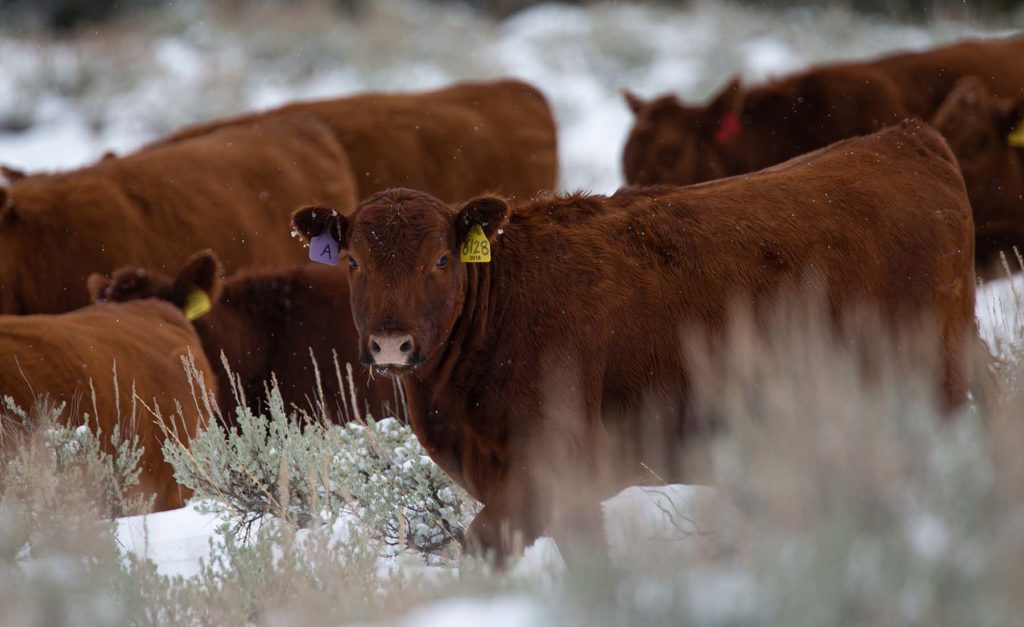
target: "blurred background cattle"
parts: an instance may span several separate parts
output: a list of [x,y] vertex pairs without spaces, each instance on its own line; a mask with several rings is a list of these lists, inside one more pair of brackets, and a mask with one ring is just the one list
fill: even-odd
[[285,405],[310,410],[317,408],[340,422],[369,416],[405,418],[395,380],[384,377],[373,377],[361,367],[357,332],[352,321],[345,270],[315,263],[266,271],[249,270],[222,280],[223,267],[213,251],[201,251],[187,258],[178,276],[173,278],[143,267],[127,266],[116,270],[109,278],[95,273],[90,278],[91,299],[95,302],[123,302],[154,298],[172,303],[187,314],[197,289],[211,300],[210,310],[192,320],[206,355],[216,371],[219,411],[226,425],[234,427],[237,402],[248,403],[256,413],[266,403],[269,383],[275,382]]

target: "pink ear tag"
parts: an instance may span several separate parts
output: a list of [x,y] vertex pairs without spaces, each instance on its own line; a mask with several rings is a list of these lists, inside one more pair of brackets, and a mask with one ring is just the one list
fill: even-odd
[[309,250],[309,259],[313,261],[329,265],[338,265],[339,257],[338,243],[327,231],[310,239]]
[[742,124],[738,115],[734,112],[728,111],[721,116],[718,129],[713,137],[716,143],[721,144],[725,143],[740,134],[742,128]]

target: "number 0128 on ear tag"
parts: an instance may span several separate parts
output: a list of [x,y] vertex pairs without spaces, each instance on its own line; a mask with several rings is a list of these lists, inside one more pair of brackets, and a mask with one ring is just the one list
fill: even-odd
[[489,242],[482,228],[479,224],[474,224],[468,234],[460,249],[460,261],[467,263],[487,263],[491,261],[490,246]]
[[309,252],[309,259],[321,263],[329,265],[337,265],[339,260],[339,251],[337,242],[329,233],[325,232],[310,239]]

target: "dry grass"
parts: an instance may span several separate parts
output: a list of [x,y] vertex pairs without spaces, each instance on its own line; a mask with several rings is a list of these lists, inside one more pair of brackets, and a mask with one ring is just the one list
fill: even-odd
[[[260,519],[245,530],[230,524],[221,529],[213,556],[196,577],[184,580],[161,576],[151,563],[119,554],[104,518],[111,510],[96,506],[89,486],[109,471],[85,464],[73,473],[54,471],[54,441],[39,430],[21,458],[6,458],[3,477],[21,491],[6,491],[0,504],[0,604],[5,624],[22,616],[67,618],[89,598],[88,622],[163,624],[326,623],[388,619],[435,598],[518,598],[537,608],[533,621],[563,624],[929,624],[1012,624],[1022,608],[1024,541],[1024,421],[1024,349],[1013,343],[991,374],[995,385],[983,404],[974,402],[951,418],[937,411],[929,347],[905,338],[898,351],[866,350],[853,333],[838,340],[813,308],[797,300],[767,323],[752,325],[739,315],[726,339],[707,350],[691,347],[696,405],[721,427],[711,439],[684,453],[717,487],[699,510],[664,491],[648,491],[652,506],[661,512],[666,533],[658,539],[619,529],[613,570],[525,578],[492,573],[486,566],[444,551],[425,557],[407,535],[403,497],[417,492],[384,465],[370,472],[388,479],[356,495],[335,462],[355,451],[388,460],[401,447],[364,422],[359,439],[340,437],[343,430],[308,418],[304,429],[271,397],[271,418],[256,418],[235,437],[217,430],[215,440],[177,451],[182,472],[204,480],[208,506],[232,512],[235,521]],[[32,531],[26,531],[25,503],[32,503]]]

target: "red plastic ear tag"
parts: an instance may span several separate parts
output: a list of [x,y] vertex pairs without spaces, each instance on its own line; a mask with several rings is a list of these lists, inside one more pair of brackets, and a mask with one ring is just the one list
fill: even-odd
[[721,116],[718,128],[714,136],[715,142],[719,144],[726,143],[741,133],[742,125],[739,117],[735,112],[727,111]]

